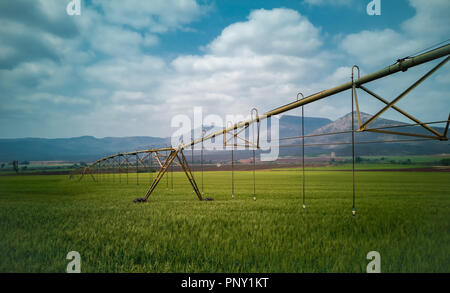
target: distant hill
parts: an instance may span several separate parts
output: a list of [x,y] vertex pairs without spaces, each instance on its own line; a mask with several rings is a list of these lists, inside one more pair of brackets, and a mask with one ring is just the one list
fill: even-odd
[[[279,137],[296,136],[301,135],[302,118],[298,116],[282,115],[279,121]],[[305,127],[305,134],[309,134],[318,129],[333,122],[332,120],[325,118],[308,117],[304,117]],[[222,129],[220,128],[209,126],[204,126],[203,129],[207,131],[206,135]],[[197,127],[196,131],[191,131],[191,136],[196,138],[196,139],[201,137],[201,129]],[[194,135],[197,134],[197,136]]]
[[[54,139],[32,138],[8,139],[0,139],[0,161],[7,162],[14,160],[25,161],[49,161],[53,160],[70,161],[92,161],[106,155],[122,152],[161,147],[170,144],[170,138],[148,137],[144,136],[138,137],[113,137],[97,138],[89,136]],[[434,141],[416,142],[363,144],[356,145],[356,155],[416,155],[450,153],[450,145],[448,141]],[[351,133],[305,138],[305,144],[322,144],[317,146],[308,146],[305,151],[306,155],[312,155],[329,154],[334,151],[337,156],[351,155],[351,145],[344,144],[351,142]],[[305,117],[305,134],[321,134],[351,130],[351,113],[333,121],[325,118]],[[297,116],[283,115],[280,119],[280,138],[289,137],[297,137],[301,135],[301,117]],[[417,139],[413,137],[364,132],[355,134],[356,142],[401,140]],[[280,156],[296,156],[301,155],[301,149],[299,145],[302,139],[283,140],[280,144],[285,146],[292,145],[292,147],[280,147]],[[218,160],[229,159],[228,152],[214,151],[216,152],[205,152],[205,156],[210,160]],[[369,128],[375,128],[390,125],[402,125],[402,122],[379,118]],[[403,132],[410,132],[428,134],[427,130],[420,127],[400,127],[391,130]],[[252,152],[246,151],[239,151],[240,158],[246,158]],[[371,114],[361,113],[363,122],[370,118]],[[213,131],[212,127],[205,126],[208,132]],[[357,120],[355,114],[355,129],[357,129]],[[444,132],[442,128],[434,128],[440,132]],[[322,145],[335,143],[337,145]]]
[[[298,116],[283,115],[281,116],[279,125],[280,127],[279,136],[280,138],[284,137],[297,136],[301,136],[302,118]],[[308,117],[304,117],[305,126],[304,130],[306,135],[310,134],[319,129],[333,122],[332,120],[324,118]]]
[[[356,145],[355,149],[356,155],[422,155],[450,153],[450,143],[447,141],[410,141],[420,139],[416,137],[369,132],[356,132],[355,137],[356,143],[362,143]],[[344,143],[351,143],[351,133],[339,134],[305,138],[305,144],[313,144],[318,146],[307,147],[305,151],[306,155],[328,154],[332,152],[339,156],[347,156],[351,154],[351,146]],[[351,131],[351,113],[348,114],[328,124],[314,130],[311,134],[322,134]],[[425,135],[432,134],[420,126],[406,126],[385,130],[407,133],[413,133]],[[378,118],[367,128],[377,128],[395,125],[402,125],[406,123],[388,119]],[[282,151],[282,155],[300,155],[302,151],[298,148],[294,150],[288,148]],[[361,112],[361,117],[362,123],[366,122],[372,115]],[[301,144],[301,139],[287,141],[287,144]],[[358,122],[356,112],[355,115],[354,127],[358,130]],[[437,127],[432,127],[442,134],[445,129]],[[407,142],[390,142],[399,140],[411,140]],[[380,143],[369,144],[365,143],[375,141]],[[336,143],[336,145],[331,144]]]
[[167,139],[155,137],[113,137],[97,138],[90,136],[81,136],[83,137],[53,139],[35,138],[5,139],[0,139],[0,161],[11,161],[16,159],[21,161],[25,160],[30,161],[47,161],[54,160],[77,161],[88,161],[97,159],[102,156],[109,154],[150,148],[150,147],[164,145],[168,143]]

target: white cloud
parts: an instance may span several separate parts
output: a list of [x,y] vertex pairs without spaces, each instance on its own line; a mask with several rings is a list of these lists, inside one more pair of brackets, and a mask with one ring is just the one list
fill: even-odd
[[411,18],[403,22],[400,30],[387,29],[381,30],[366,30],[345,36],[340,43],[340,48],[352,56],[356,58],[355,62],[372,67],[376,65],[380,66],[392,64],[397,58],[406,57],[418,51],[436,43],[446,40],[450,34],[450,27],[448,24],[448,15],[450,15],[450,1],[444,0],[431,1],[419,0],[410,0],[410,5],[416,9],[416,14]]
[[157,38],[153,36],[142,37],[139,33],[132,31],[123,29],[117,26],[111,26],[102,25],[95,28],[91,31],[92,48],[97,51],[110,55],[117,56],[127,56],[140,54],[140,46],[144,45],[149,46],[157,44],[158,42]]
[[[400,29],[366,30],[343,37],[340,43],[339,47],[349,55],[348,60],[354,64],[361,65],[361,68],[369,72],[394,63],[400,58],[410,56],[432,45],[447,39],[450,34],[450,28],[448,24],[448,15],[450,15],[450,2],[445,0],[430,1],[420,0],[409,0],[410,4],[416,11],[415,15],[401,24]],[[445,120],[449,114],[440,110],[448,108],[448,103],[442,97],[446,97],[449,87],[441,82],[448,73],[448,69],[443,68],[400,101],[397,106],[412,114],[423,121]],[[390,101],[398,94],[409,86],[439,61],[435,61],[430,64],[423,65],[410,70],[406,73],[393,75],[388,78],[371,83],[368,87]],[[373,114],[384,106],[370,98],[361,98],[361,110]],[[392,110],[388,110],[381,117],[411,122]],[[362,92],[362,97],[368,96]],[[427,97],[427,103],[422,97]]]
[[[0,25],[0,35],[13,37],[16,33],[23,40],[32,40],[21,51],[9,41],[0,43],[0,58],[16,58],[9,69],[0,70],[0,86],[4,91],[2,101],[5,111],[26,113],[31,117],[47,121],[41,131],[46,136],[88,135],[105,136],[151,135],[166,136],[170,133],[170,118],[177,114],[192,112],[194,106],[204,106],[204,114],[235,115],[248,115],[251,108],[257,107],[261,113],[294,100],[297,92],[302,91],[305,96],[350,80],[351,64],[361,64],[361,70],[371,71],[421,47],[425,43],[424,31],[420,31],[420,23],[436,23],[430,17],[446,19],[435,13],[437,8],[423,7],[424,1],[413,1],[417,6],[417,14],[399,30],[390,29],[360,32],[343,37],[339,49],[331,51],[322,46],[327,42],[320,29],[298,12],[290,9],[256,10],[251,12],[246,20],[229,25],[213,40],[204,46],[204,55],[181,55],[171,60],[149,55],[147,47],[158,45],[160,33],[172,30],[189,30],[188,25],[204,13],[204,7],[191,1],[169,3],[160,1],[137,1],[133,3],[121,1],[94,1],[108,13],[101,13],[86,7],[81,17],[69,18],[77,33],[73,38],[62,37],[59,31],[52,32],[41,28],[33,30],[19,21],[0,19],[5,26]],[[336,118],[349,112],[349,95],[345,94],[306,106],[307,115]],[[41,57],[27,60],[24,53],[40,50]],[[47,109],[44,105],[64,109],[65,113]],[[441,24],[439,35],[449,30]],[[44,129],[49,124],[64,126],[50,128]],[[142,8],[137,14],[135,9],[132,3]],[[60,61],[52,61],[50,52]],[[49,11],[51,21],[56,13]],[[439,100],[440,105],[446,105],[445,101]],[[48,52],[45,44],[51,45]],[[439,94],[433,90],[433,97]],[[295,109],[291,114],[299,114]],[[435,81],[442,83],[442,78]],[[380,90],[380,94],[388,94]]]
[[285,103],[293,101],[297,92],[302,89],[307,95],[316,90],[322,90],[321,84],[316,82],[318,77],[322,78],[332,72],[331,55],[321,48],[322,42],[319,29],[296,11],[288,9],[261,10],[252,11],[247,21],[233,24],[223,29],[222,33],[206,47],[206,55],[179,56],[170,63],[170,74],[155,94],[166,102],[167,113],[175,114],[186,113],[190,114],[194,106],[202,106],[204,114],[217,114],[224,118],[227,114],[247,116],[253,107],[257,107],[261,113]]
[[114,59],[100,62],[88,67],[84,70],[85,77],[92,82],[100,82],[114,90],[117,89],[128,89],[132,90],[149,88],[149,86],[157,84],[164,76],[166,69],[165,63],[162,59],[157,57],[144,55],[135,58],[125,59]]
[[200,5],[194,0],[159,0],[143,1],[139,0],[117,1],[107,1],[93,0],[94,4],[98,5],[104,12],[107,20],[112,23],[119,24],[126,24],[138,29],[145,29],[155,33],[162,33],[169,30],[180,29],[186,25],[197,19],[207,11],[209,7]]
[[50,102],[54,104],[58,104],[79,105],[84,105],[89,104],[92,102],[91,101],[83,98],[60,95],[57,95],[49,93],[36,93],[38,94],[34,94],[27,96],[18,98],[21,99],[19,100],[30,102],[39,102],[46,101]]
[[262,55],[269,54],[271,55],[276,54],[294,56],[300,56],[314,52],[323,43],[320,39],[320,30],[310,23],[307,18],[301,15],[296,11],[288,9],[275,9],[271,10],[260,9],[251,12],[246,22],[240,22],[232,24],[223,30],[220,36],[207,46],[210,52],[217,55],[250,55],[255,54]]
[[304,0],[303,2],[310,5],[317,5],[321,6],[325,5],[342,6],[351,6],[354,2],[354,0]]
[[138,91],[117,91],[112,95],[111,100],[117,103],[120,103],[125,101],[130,102],[141,102],[146,100],[147,96],[144,92]]
[[340,48],[347,52],[349,54],[356,57],[359,64],[370,66],[376,66],[380,67],[389,65],[395,62],[399,57],[405,57],[413,52],[416,48],[420,48],[424,46],[424,41],[417,39],[411,39],[402,34],[390,29],[384,29],[386,30],[370,31],[366,30],[358,33],[347,35],[340,44]]
[[411,37],[416,39],[418,38],[425,39],[429,42],[436,42],[437,39],[442,41],[449,38],[450,32],[450,28],[448,20],[450,13],[450,1],[446,0],[435,0],[431,1],[427,0],[409,0],[410,5],[417,11],[414,17],[405,21],[402,25],[402,29]]
[[[142,127],[126,126],[127,122],[136,119],[144,125],[150,125],[150,120],[157,121],[158,117],[168,117],[159,106],[164,103],[154,96],[155,89],[167,73],[167,66],[161,58],[143,54],[144,49],[158,44],[157,32],[180,29],[188,30],[187,25],[205,13],[205,7],[193,1],[135,1],[135,8],[129,8],[130,2],[112,1],[98,4],[106,9],[111,9],[111,13],[103,14],[88,6],[83,6],[81,17],[68,17],[65,12],[66,1],[38,1],[32,2],[19,0],[6,3],[0,1],[0,36],[3,41],[0,45],[0,87],[2,91],[2,114],[18,116],[17,111],[27,114],[27,121],[40,121],[42,128],[32,135],[51,136],[64,136],[75,133],[97,135],[138,135]],[[7,136],[15,136],[19,133],[28,133],[19,124],[7,128],[9,133],[1,132]],[[142,29],[147,21],[152,21],[153,26],[149,29]],[[137,6],[141,8],[136,16],[130,16]],[[58,125],[59,130],[47,125]],[[150,115],[151,111],[159,113]]]

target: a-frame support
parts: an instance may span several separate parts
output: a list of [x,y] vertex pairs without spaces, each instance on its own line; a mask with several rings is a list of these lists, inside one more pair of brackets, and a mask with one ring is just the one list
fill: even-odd
[[201,195],[201,193],[197,185],[193,175],[190,168],[188,164],[188,162],[182,150],[181,149],[177,155],[176,153],[176,155],[181,166],[193,188],[194,191],[198,197],[201,202],[203,199]]
[[163,164],[159,161],[161,167],[159,171],[152,184],[147,192],[145,197],[141,200],[137,201],[147,201],[149,197],[156,188],[158,184],[168,170],[172,163],[174,163],[175,157],[179,163],[186,175],[194,191],[200,200],[203,200],[201,193],[196,183],[193,175],[186,159],[182,150],[177,148],[176,149],[172,149],[170,153],[166,158]]

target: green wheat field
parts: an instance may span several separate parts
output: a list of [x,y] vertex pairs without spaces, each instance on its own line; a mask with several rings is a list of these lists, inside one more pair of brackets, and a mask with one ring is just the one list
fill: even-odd
[[[164,178],[147,203],[132,203],[133,199],[144,196],[153,173],[132,174],[126,175],[114,175],[103,175],[97,184],[88,177],[80,183],[63,175],[0,176],[0,272],[65,272],[68,261],[65,257],[69,251],[78,251],[81,256],[81,272],[365,272],[368,261],[365,257],[369,251],[378,251],[381,256],[381,272],[450,272],[450,172],[356,172],[356,216],[352,217],[352,177],[349,171],[308,171],[306,175],[306,210],[302,209],[301,176],[299,170],[267,170],[256,172],[256,201],[253,201],[253,172],[235,172],[235,198],[231,199],[231,172],[204,172],[204,197],[212,197],[214,201],[198,201],[183,173],[173,172],[173,191],[171,177]],[[201,189],[202,184],[200,173],[194,175]]]

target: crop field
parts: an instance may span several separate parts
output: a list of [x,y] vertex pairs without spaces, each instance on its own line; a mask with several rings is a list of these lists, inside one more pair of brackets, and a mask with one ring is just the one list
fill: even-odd
[[[0,272],[65,272],[67,263],[66,256],[69,251],[78,251],[81,256],[81,272],[365,272],[368,261],[365,257],[369,251],[378,251],[381,256],[381,272],[450,272],[450,172],[357,172],[356,177],[356,216],[352,217],[352,172],[342,171],[308,171],[306,175],[306,210],[302,209],[301,175],[298,170],[256,171],[256,201],[253,201],[253,173],[248,171],[235,172],[235,198],[231,199],[231,172],[204,172],[204,195],[215,200],[200,202],[192,191],[184,173],[173,172],[173,188],[170,173],[165,177],[147,203],[132,203],[133,199],[144,196],[150,180],[155,174],[144,173],[127,175],[122,174],[119,182],[119,175],[103,175],[96,184],[91,178],[78,182],[62,175],[0,176]],[[196,171],[195,176],[200,189],[202,185],[200,173]]]

